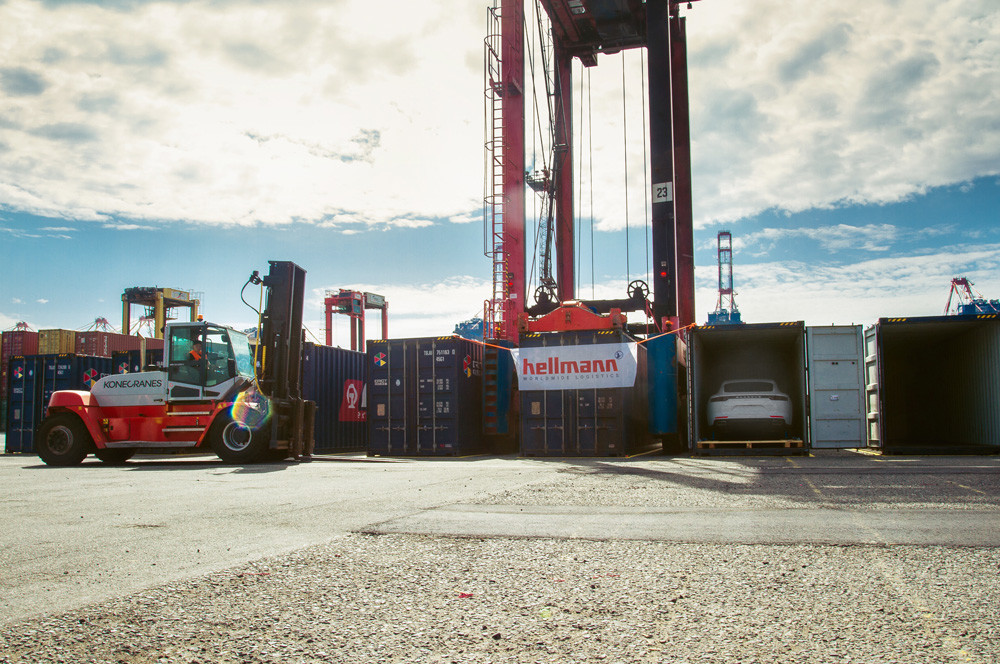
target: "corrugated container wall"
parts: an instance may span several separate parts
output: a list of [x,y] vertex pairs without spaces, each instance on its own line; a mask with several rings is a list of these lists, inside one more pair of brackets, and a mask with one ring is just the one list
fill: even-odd
[[72,330],[56,329],[48,329],[38,331],[38,354],[72,354],[76,352],[76,332]]
[[486,451],[486,445],[483,434],[482,369],[483,345],[472,341],[455,337],[431,337],[425,338],[369,341],[367,353],[369,454],[398,456],[471,454]]
[[[649,408],[647,378],[647,354],[644,345],[637,345],[637,376],[632,387],[581,389],[527,390],[522,384],[520,391],[521,454],[525,456],[624,456],[655,448],[659,445],[649,434]],[[521,348],[632,343],[636,341],[621,331],[573,331],[527,334],[521,337]]]
[[687,450],[687,382],[685,358],[686,352],[684,343],[675,333],[652,338],[644,343],[647,353],[649,392],[649,428],[650,434],[660,439],[665,453],[675,453]]
[[94,331],[76,333],[75,352],[78,355],[102,357],[112,357],[113,353],[121,351],[142,350],[144,338],[138,336],[126,335],[114,333]]
[[303,382],[303,398],[315,402],[316,410],[314,427],[315,452],[324,453],[367,450],[366,392],[365,377],[366,357],[364,353],[346,349],[306,343],[303,350],[302,378]]
[[698,446],[699,442],[731,438],[731,433],[715,431],[707,417],[709,400],[727,380],[774,380],[779,390],[789,397],[792,408],[792,423],[778,432],[767,429],[734,432],[739,439],[749,441],[762,441],[774,439],[801,441],[803,446],[808,446],[805,341],[805,327],[803,322],[788,322],[694,327],[688,333],[689,425],[692,448]]
[[40,394],[43,357],[35,355],[26,357],[16,356],[11,358],[9,364],[9,378],[7,404],[7,421],[5,445],[5,451],[9,453],[20,452],[33,452],[34,432],[39,422],[42,409],[40,405]]
[[1000,452],[1000,314],[984,314],[976,316],[954,316],[882,319],[866,332],[866,357],[869,433],[869,444],[888,453],[935,453]]
[[26,356],[38,354],[38,333],[31,331],[9,331],[3,333],[0,339],[0,398],[4,398],[7,394],[9,360],[16,356]]
[[144,352],[140,350],[117,351],[113,353],[111,357],[112,363],[112,369],[115,374],[136,373],[143,371],[147,367],[161,365],[163,353],[162,349],[151,349]]
[[77,390],[88,391],[101,378],[114,373],[111,358],[84,356],[79,356],[71,354],[64,354],[56,356],[44,356],[43,365],[41,400],[42,409],[46,408],[53,392],[61,390]]

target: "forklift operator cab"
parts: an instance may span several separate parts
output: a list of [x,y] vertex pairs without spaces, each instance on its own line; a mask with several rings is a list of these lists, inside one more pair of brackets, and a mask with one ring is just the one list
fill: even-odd
[[[189,325],[173,325],[169,327],[168,346],[168,397],[169,401],[184,400],[215,400],[225,394],[238,383],[253,379],[253,360],[247,336],[234,330],[203,323],[194,323]],[[195,342],[200,342],[202,347],[199,358],[192,355]]]

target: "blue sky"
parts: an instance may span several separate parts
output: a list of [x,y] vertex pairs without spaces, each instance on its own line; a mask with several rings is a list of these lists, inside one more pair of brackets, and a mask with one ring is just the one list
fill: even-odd
[[[307,269],[307,325],[322,339],[322,294],[326,289],[359,288],[388,296],[392,336],[438,335],[481,311],[491,268],[482,253],[483,117],[482,44],[486,4],[456,0],[415,12],[412,3],[278,1],[94,2],[6,0],[0,11],[0,329],[23,319],[35,328],[82,328],[99,316],[120,323],[120,292],[130,286],[165,285],[204,293],[205,317],[242,327],[254,322],[238,296],[247,275],[272,259],[293,260]],[[986,297],[1000,297],[1000,7],[988,0],[815,3],[713,0],[688,9],[698,320],[716,305],[715,235],[721,229],[733,232],[737,303],[748,322],[804,320],[811,324],[870,323],[880,316],[941,314],[952,276],[967,275]],[[581,275],[580,294],[614,298],[645,271],[644,86],[643,55],[633,50],[622,56],[601,56],[598,68],[575,72]],[[347,320],[334,323],[335,341],[348,344]],[[628,218],[630,247],[626,272],[624,219]]]

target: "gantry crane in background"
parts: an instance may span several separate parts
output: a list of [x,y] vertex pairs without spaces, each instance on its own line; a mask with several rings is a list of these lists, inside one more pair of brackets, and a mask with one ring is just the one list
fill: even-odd
[[189,321],[193,322],[197,320],[200,300],[195,293],[172,288],[150,287],[132,287],[125,290],[122,296],[123,312],[122,332],[128,334],[131,329],[131,305],[143,305],[146,309],[145,318],[154,318],[154,337],[162,340],[166,321],[175,319],[172,315],[172,309],[188,308],[190,315]]
[[333,346],[332,324],[334,312],[347,315],[351,318],[351,350],[365,352],[365,310],[372,309],[377,309],[381,311],[381,328],[383,341],[388,338],[387,302],[384,296],[368,292],[363,292],[341,289],[337,292],[327,291],[324,302],[325,306],[326,328],[326,346]]
[[720,231],[717,236],[718,270],[718,297],[716,310],[708,314],[708,325],[742,324],[741,316],[734,298],[735,294],[733,276],[732,245],[732,234],[728,231]]
[[[524,0],[496,0],[490,12],[485,48],[486,106],[486,187],[484,205],[485,254],[492,260],[492,293],[484,308],[485,336],[516,343],[520,331],[624,328],[623,311],[647,311],[658,330],[674,329],[694,323],[694,278],[685,21],[679,14],[680,1],[668,0],[539,0],[551,24],[551,86],[546,72],[546,95],[552,120],[551,150],[540,173],[525,174],[525,23]],[[649,108],[652,219],[653,299],[649,303],[646,283],[634,282],[627,287],[628,299],[576,302],[574,264],[572,112],[572,58],[579,58],[584,67],[597,66],[597,56],[645,46],[648,54]],[[543,212],[543,265],[535,306],[527,305],[525,257],[525,184],[544,193],[550,204]],[[546,255],[555,240],[555,275],[551,274]]]
[[965,277],[954,277],[951,282],[951,287],[944,314],[953,315],[964,315],[993,314],[1000,313],[1000,299],[988,300],[972,288],[974,284]]

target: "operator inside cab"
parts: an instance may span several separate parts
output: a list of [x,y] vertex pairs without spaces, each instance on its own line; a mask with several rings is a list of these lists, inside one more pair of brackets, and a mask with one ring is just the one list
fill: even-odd
[[188,353],[186,363],[188,366],[197,367],[201,366],[205,357],[202,341],[196,338],[191,341],[192,345],[191,349]]

